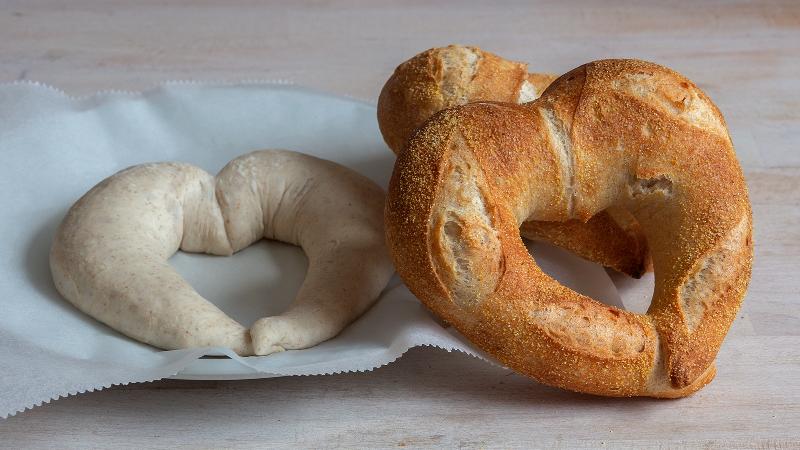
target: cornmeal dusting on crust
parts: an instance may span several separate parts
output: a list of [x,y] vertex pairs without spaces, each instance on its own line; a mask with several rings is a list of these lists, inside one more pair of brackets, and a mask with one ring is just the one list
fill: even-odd
[[[523,103],[537,99],[557,77],[551,74],[529,73],[527,65],[505,59],[475,47],[450,45],[446,47],[430,49],[399,65],[380,93],[377,113],[380,130],[388,146],[397,154],[403,150],[417,129],[437,112],[446,108],[471,102],[484,101]],[[647,247],[638,226],[631,226],[615,223],[615,219],[606,214],[599,213],[594,218],[583,218],[564,224],[547,219],[527,221],[521,229],[526,238],[554,243],[593,261],[635,277],[640,276],[646,267],[650,266]],[[595,223],[586,224],[587,219]],[[600,227],[604,233],[597,232]]]
[[[539,99],[525,105],[472,103],[435,114],[413,137],[400,155],[390,184],[386,213],[387,239],[399,274],[417,297],[479,347],[516,371],[548,384],[577,391],[610,396],[682,397],[699,390],[715,376],[714,359],[746,292],[752,265],[752,220],[747,190],[720,112],[694,84],[667,68],[638,60],[606,60],[589,63],[557,79]],[[608,207],[619,220],[620,229],[632,228],[646,236],[656,274],[656,286],[649,314],[639,315],[609,307],[563,287],[538,268],[518,235],[521,211],[534,210],[543,217],[565,217],[563,191],[553,192],[569,172],[573,175],[576,216],[596,215]],[[562,128],[570,143],[570,151],[552,152]],[[565,221],[562,229],[606,229],[590,220],[581,228]],[[477,277],[475,267],[485,267],[492,278]],[[448,234],[446,222],[453,218],[459,225]],[[571,240],[577,249],[587,248],[586,241]],[[539,226],[556,241],[560,233]],[[567,168],[566,153],[572,154],[573,167]],[[453,162],[470,170],[453,171]],[[492,255],[499,248],[501,265]]]
[[454,106],[466,104],[469,100],[469,88],[475,76],[482,61],[482,54],[469,47],[448,47],[441,50],[439,56],[442,68],[439,84],[442,106],[446,108]]
[[[437,273],[444,286],[449,286],[451,299],[463,308],[473,308],[488,294],[494,292],[497,281],[501,274],[502,266],[500,242],[492,223],[492,218],[486,207],[486,201],[479,186],[485,185],[476,163],[469,152],[454,152],[454,156],[448,161],[447,174],[439,187],[439,192],[436,209],[433,215],[433,229],[430,240],[435,249],[433,253],[442,257],[434,258]],[[463,145],[462,139],[455,139],[454,145]]]
[[644,69],[633,73],[627,73],[622,77],[613,81],[612,87],[626,92],[659,107],[686,122],[716,134],[727,138],[728,134],[720,113],[707,96],[694,85],[691,81],[677,78],[674,73],[660,71],[649,71]]
[[548,134],[549,140],[553,147],[558,157],[560,163],[562,184],[564,192],[564,197],[567,201],[567,217],[573,218],[575,192],[574,187],[575,181],[573,171],[574,160],[572,153],[572,143],[566,130],[563,123],[557,118],[552,110],[544,108],[538,108],[544,120]]
[[[529,314],[547,334],[557,340],[566,347],[571,347],[577,351],[586,350],[602,358],[618,358],[636,356],[646,349],[646,333],[626,316],[613,309],[588,308],[583,304],[565,303],[559,304],[548,304],[544,307],[530,310]],[[617,326],[624,322],[631,326]]]
[[741,221],[732,229],[716,249],[697,261],[693,276],[689,277],[683,285],[680,293],[681,307],[684,317],[684,321],[690,333],[696,330],[707,310],[711,309],[716,301],[725,296],[741,270],[741,265],[747,262],[739,253],[746,248],[745,241],[748,237],[749,225],[747,217],[743,217]]

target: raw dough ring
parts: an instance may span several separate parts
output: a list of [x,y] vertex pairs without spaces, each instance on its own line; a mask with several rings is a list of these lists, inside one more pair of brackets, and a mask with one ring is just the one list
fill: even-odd
[[[584,65],[558,78],[538,100],[522,105],[507,103],[473,103],[443,111],[428,121],[399,156],[389,187],[386,215],[387,238],[397,271],[416,296],[479,347],[517,371],[554,386],[599,395],[673,397],[691,394],[714,378],[714,359],[743,299],[750,276],[753,256],[751,214],[746,185],[722,116],[709,98],[688,79],[664,67],[636,60],[604,60]],[[566,288],[542,272],[521,241],[518,227],[526,220],[564,220],[589,217],[615,204],[631,211],[641,225],[652,251],[656,288],[646,316],[608,306]]]
[[[179,163],[144,164],[126,169],[97,184],[71,208],[57,232],[50,255],[51,271],[58,291],[82,311],[130,337],[164,349],[213,346],[229,347],[241,355],[264,355],[283,350],[307,348],[335,336],[374,302],[394,272],[384,242],[383,218],[384,192],[372,181],[338,164],[296,152],[270,150],[254,152],[233,160],[215,177],[196,167]],[[178,250],[228,256],[263,238],[279,240],[302,247],[309,260],[307,275],[290,309],[281,315],[259,319],[249,331],[198,294],[166,261]]]

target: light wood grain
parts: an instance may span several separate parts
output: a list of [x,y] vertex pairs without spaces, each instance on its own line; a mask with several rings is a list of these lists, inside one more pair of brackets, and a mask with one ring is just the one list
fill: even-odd
[[637,57],[669,65],[693,79],[712,96],[725,114],[748,178],[754,210],[756,252],[752,283],[743,308],[719,356],[717,380],[693,397],[677,401],[603,399],[554,390],[465,356],[418,348],[397,362],[373,373],[228,382],[167,381],[122,387],[61,400],[0,422],[0,447],[152,447],[167,448],[291,446],[314,447],[612,447],[800,448],[800,151],[800,2],[603,2],[575,4],[554,1],[512,2],[501,6],[450,2],[373,3],[356,1],[311,3],[294,5],[238,1],[224,3],[84,0],[71,2],[0,0],[0,82],[27,79],[43,81],[80,96],[102,89],[142,90],[169,79],[216,80],[283,79],[324,90],[372,100],[396,64],[425,48],[453,43],[472,44],[531,64],[533,70],[562,72],[589,60],[605,57]]

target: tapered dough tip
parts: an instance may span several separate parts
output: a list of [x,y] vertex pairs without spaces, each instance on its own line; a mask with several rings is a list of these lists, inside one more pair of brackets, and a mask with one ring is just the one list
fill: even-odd
[[289,339],[291,334],[299,331],[283,318],[279,316],[262,318],[255,322],[251,328],[250,331],[254,353],[259,356],[263,356],[279,352],[284,352],[287,348]]

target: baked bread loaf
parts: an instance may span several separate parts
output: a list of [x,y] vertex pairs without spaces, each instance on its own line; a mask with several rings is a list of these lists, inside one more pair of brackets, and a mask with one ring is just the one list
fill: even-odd
[[[480,102],[448,109],[434,115],[414,136],[399,155],[389,187],[386,210],[387,239],[397,272],[415,295],[472,342],[513,369],[549,385],[605,396],[681,397],[705,386],[715,375],[714,359],[744,296],[750,277],[753,253],[751,211],[747,190],[723,117],[708,97],[687,78],[663,66],[636,60],[602,60],[583,65],[558,78],[538,100],[524,104]],[[606,305],[568,289],[543,273],[522,243],[518,227],[525,221],[585,220],[613,206],[633,213],[650,245],[656,281],[652,303],[646,315],[636,314]]]
[[[398,67],[383,88],[378,101],[378,123],[386,144],[397,154],[402,150],[415,130],[439,110],[477,101],[494,101],[523,103],[537,99],[556,77],[549,74],[529,73],[526,64],[508,60],[475,47],[452,46],[430,49],[415,56]],[[529,221],[523,224],[520,231],[524,237],[549,242],[567,249],[583,257],[637,278],[649,267],[647,244],[635,219],[624,209],[612,207],[584,220],[574,219],[563,222]]]
[[[384,239],[383,219],[384,191],[368,179],[338,164],[296,152],[272,150],[250,153],[232,161],[215,177],[196,167],[179,163],[144,164],[123,170],[96,185],[71,208],[56,233],[50,257],[51,271],[58,291],[79,309],[131,338],[165,349],[196,347],[228,347],[241,355],[264,355],[283,350],[308,348],[334,336],[375,302],[393,272]],[[279,240],[302,247],[309,260],[307,275],[291,307],[281,315],[257,320],[250,329],[238,323],[198,294],[166,261],[178,250],[228,256],[263,238]]]

